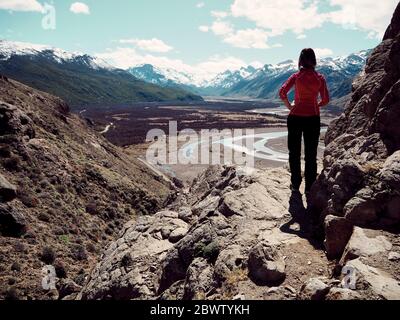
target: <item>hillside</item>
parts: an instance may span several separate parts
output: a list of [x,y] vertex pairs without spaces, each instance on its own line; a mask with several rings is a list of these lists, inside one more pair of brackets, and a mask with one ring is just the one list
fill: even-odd
[[4,41],[0,41],[0,73],[37,89],[59,96],[72,106],[101,105],[118,105],[149,101],[183,101],[202,100],[200,97],[178,88],[165,88],[139,80],[126,71],[114,68],[99,60],[88,55],[74,54],[57,49],[39,46]]
[[[173,191],[169,183],[159,178],[141,163],[107,141],[88,127],[87,122],[70,112],[67,104],[60,99],[1,76],[0,83],[0,299],[49,299],[60,298],[77,290],[84,282],[84,276],[92,267],[103,247],[116,237],[125,222],[141,215],[152,214],[165,205]],[[55,266],[58,279],[56,291],[48,291],[41,288],[42,268],[45,264]]]

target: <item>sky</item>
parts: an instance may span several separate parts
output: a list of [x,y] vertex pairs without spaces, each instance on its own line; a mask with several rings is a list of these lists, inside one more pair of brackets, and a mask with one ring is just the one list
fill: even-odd
[[65,0],[0,0],[0,39],[48,45],[71,51],[77,51],[99,56],[117,67],[125,68],[142,63],[150,63],[161,67],[177,69],[182,71],[212,74],[249,65],[258,67],[267,63],[278,63],[285,60],[296,58],[303,47],[314,47],[319,57],[339,56],[374,47],[381,41],[383,34],[389,23],[398,0],[249,0],[85,0],[81,2]]

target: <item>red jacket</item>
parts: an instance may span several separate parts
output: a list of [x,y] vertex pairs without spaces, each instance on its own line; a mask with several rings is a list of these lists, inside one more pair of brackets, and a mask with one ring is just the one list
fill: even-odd
[[[290,115],[305,116],[313,116],[320,115],[320,108],[328,104],[330,99],[325,77],[314,70],[306,69],[301,69],[300,71],[292,75],[281,88],[279,94],[281,99],[284,100],[288,99],[287,94],[295,85],[295,107],[291,110]],[[318,101],[319,96],[322,98]]]

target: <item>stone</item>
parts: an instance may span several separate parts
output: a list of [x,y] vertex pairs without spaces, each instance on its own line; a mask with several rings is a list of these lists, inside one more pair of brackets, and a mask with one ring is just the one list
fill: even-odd
[[217,280],[221,282],[227,279],[231,273],[238,269],[242,268],[245,263],[245,258],[241,252],[241,247],[238,245],[231,245],[221,251],[215,263],[215,268],[214,275]]
[[400,190],[400,151],[397,151],[386,160],[381,171],[380,171],[378,175],[381,180],[385,182],[393,188],[398,190],[399,188]]
[[256,284],[261,285],[275,286],[281,284],[284,280],[286,276],[285,269],[286,266],[283,257],[279,253],[276,247],[271,245],[264,241],[259,243],[252,248],[250,252],[248,262],[249,274],[251,278]]
[[190,223],[192,221],[193,217],[193,213],[190,207],[183,207],[179,210],[178,215],[179,219],[180,219],[186,222],[186,223]]
[[7,202],[13,200],[17,195],[17,187],[9,182],[1,173],[0,175],[0,202]]
[[325,296],[329,293],[330,287],[324,282],[320,279],[316,278],[311,278],[303,285],[300,291],[300,298],[304,300],[324,300]]
[[362,296],[356,291],[350,289],[342,288],[337,288],[335,287],[330,289],[328,294],[326,295],[325,300],[362,300]]
[[388,260],[393,261],[399,261],[400,259],[400,253],[398,252],[389,252],[388,259]]
[[353,231],[353,224],[344,218],[331,215],[328,215],[325,220],[325,233],[326,237],[324,242],[327,253],[328,258],[331,259],[340,258],[351,236]]
[[391,250],[392,246],[391,242],[384,236],[368,237],[366,233],[369,230],[362,229],[358,227],[355,227],[352,235],[345,249],[342,257],[339,264],[344,265],[347,261],[361,257],[367,257],[372,256],[377,254],[389,252]]
[[8,237],[21,237],[27,230],[27,223],[25,218],[23,214],[17,211],[12,207],[8,205],[4,204],[0,204],[0,235]]
[[208,263],[206,259],[202,258],[195,258],[189,267],[186,274],[186,278],[184,288],[184,300],[204,300],[208,292],[214,287],[213,282],[213,270],[212,266]]
[[173,243],[175,243],[182,239],[187,233],[189,229],[181,227],[172,231],[169,235],[169,241]]
[[35,136],[35,131],[33,127],[33,123],[31,119],[25,113],[25,112],[13,105],[2,101],[0,101],[0,125],[2,134],[18,134],[22,136],[26,136],[32,140]]
[[357,259],[348,261],[345,267],[348,270],[353,270],[352,275],[354,281],[357,288],[362,287],[363,289],[365,282],[371,290],[377,295],[385,299],[390,300],[400,300],[400,285],[399,281],[395,279],[389,274],[377,268],[369,266],[365,264],[359,258]]
[[344,209],[345,218],[350,221],[354,224],[360,226],[365,226],[377,220],[377,211],[375,203],[372,199],[365,199],[357,197],[354,197],[347,203]]

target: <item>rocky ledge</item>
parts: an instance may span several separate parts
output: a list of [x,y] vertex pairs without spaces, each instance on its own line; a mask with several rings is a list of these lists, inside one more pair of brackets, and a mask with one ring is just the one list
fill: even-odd
[[[143,216],[125,226],[118,239],[107,248],[77,299],[339,299],[400,298],[400,286],[395,276],[399,274],[396,260],[400,251],[394,235],[356,228],[341,260],[344,269],[337,270],[339,265],[328,261],[323,249],[311,239],[310,219],[300,194],[289,194],[289,172],[282,168],[265,171],[212,167],[199,177],[185,194],[181,194],[174,204],[152,216]],[[355,269],[360,271],[349,275],[344,274]]]

